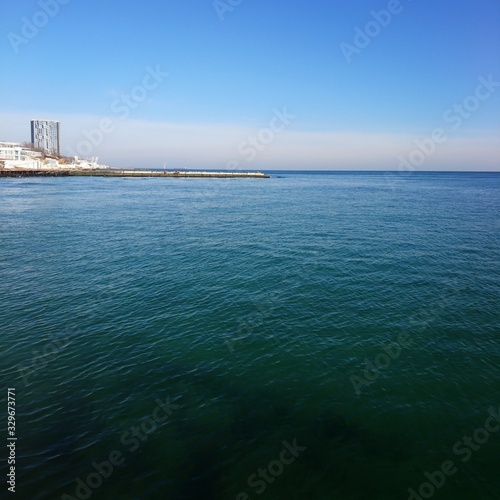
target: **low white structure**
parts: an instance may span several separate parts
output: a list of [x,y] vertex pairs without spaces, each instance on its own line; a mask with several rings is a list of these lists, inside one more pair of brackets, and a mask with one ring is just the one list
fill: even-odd
[[4,160],[4,168],[8,170],[9,169],[19,169],[34,170],[38,170],[43,168],[42,164],[39,160],[31,159],[25,159],[21,160]]
[[98,164],[98,157],[95,157],[87,159],[83,159],[75,156],[72,164],[67,165],[67,167],[84,170],[91,169],[95,170],[100,169],[106,169],[110,167]]

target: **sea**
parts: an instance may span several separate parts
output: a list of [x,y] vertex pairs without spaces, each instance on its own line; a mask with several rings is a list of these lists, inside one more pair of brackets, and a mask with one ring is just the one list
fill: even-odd
[[479,500],[500,499],[500,173],[298,172],[280,171],[265,179],[201,179],[76,177],[0,179],[0,336],[2,475],[0,498],[13,498],[11,487],[20,499],[323,500],[363,500],[422,499]]

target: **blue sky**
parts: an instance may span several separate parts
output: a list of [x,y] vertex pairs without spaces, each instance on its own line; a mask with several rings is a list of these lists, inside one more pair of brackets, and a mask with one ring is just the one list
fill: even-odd
[[[401,169],[410,164],[417,170],[500,170],[500,87],[491,82],[500,82],[500,3],[496,0],[459,1],[403,0],[368,0],[359,2],[278,0],[164,0],[160,1],[112,0],[4,0],[0,13],[0,51],[2,74],[0,81],[0,140],[29,141],[29,120],[34,117],[61,120],[63,153],[100,157],[103,163],[122,166],[161,167],[165,161],[173,168],[182,168],[295,169]],[[429,139],[437,128],[445,131],[439,142]],[[276,114],[291,117],[272,128]],[[486,81],[490,81],[476,98],[476,89]],[[467,105],[461,116],[453,106]],[[146,75],[157,72],[156,81]]]

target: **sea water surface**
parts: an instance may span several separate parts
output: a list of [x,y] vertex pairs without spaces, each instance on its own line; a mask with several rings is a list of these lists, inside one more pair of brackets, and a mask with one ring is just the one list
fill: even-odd
[[[500,174],[444,173],[280,173],[269,179],[168,179],[84,178],[0,179],[0,368],[4,406],[8,388],[16,388],[16,493],[22,499],[142,499],[203,500],[293,499],[328,500],[434,498],[460,500],[500,498],[500,223]],[[4,446],[2,495],[6,493],[7,450]],[[5,444],[7,411],[0,424]]]

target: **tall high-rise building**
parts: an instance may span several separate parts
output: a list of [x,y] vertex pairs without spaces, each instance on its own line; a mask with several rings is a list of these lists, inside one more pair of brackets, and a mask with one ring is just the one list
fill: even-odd
[[31,120],[31,141],[35,148],[41,148],[49,153],[60,155],[60,121],[38,120]]

